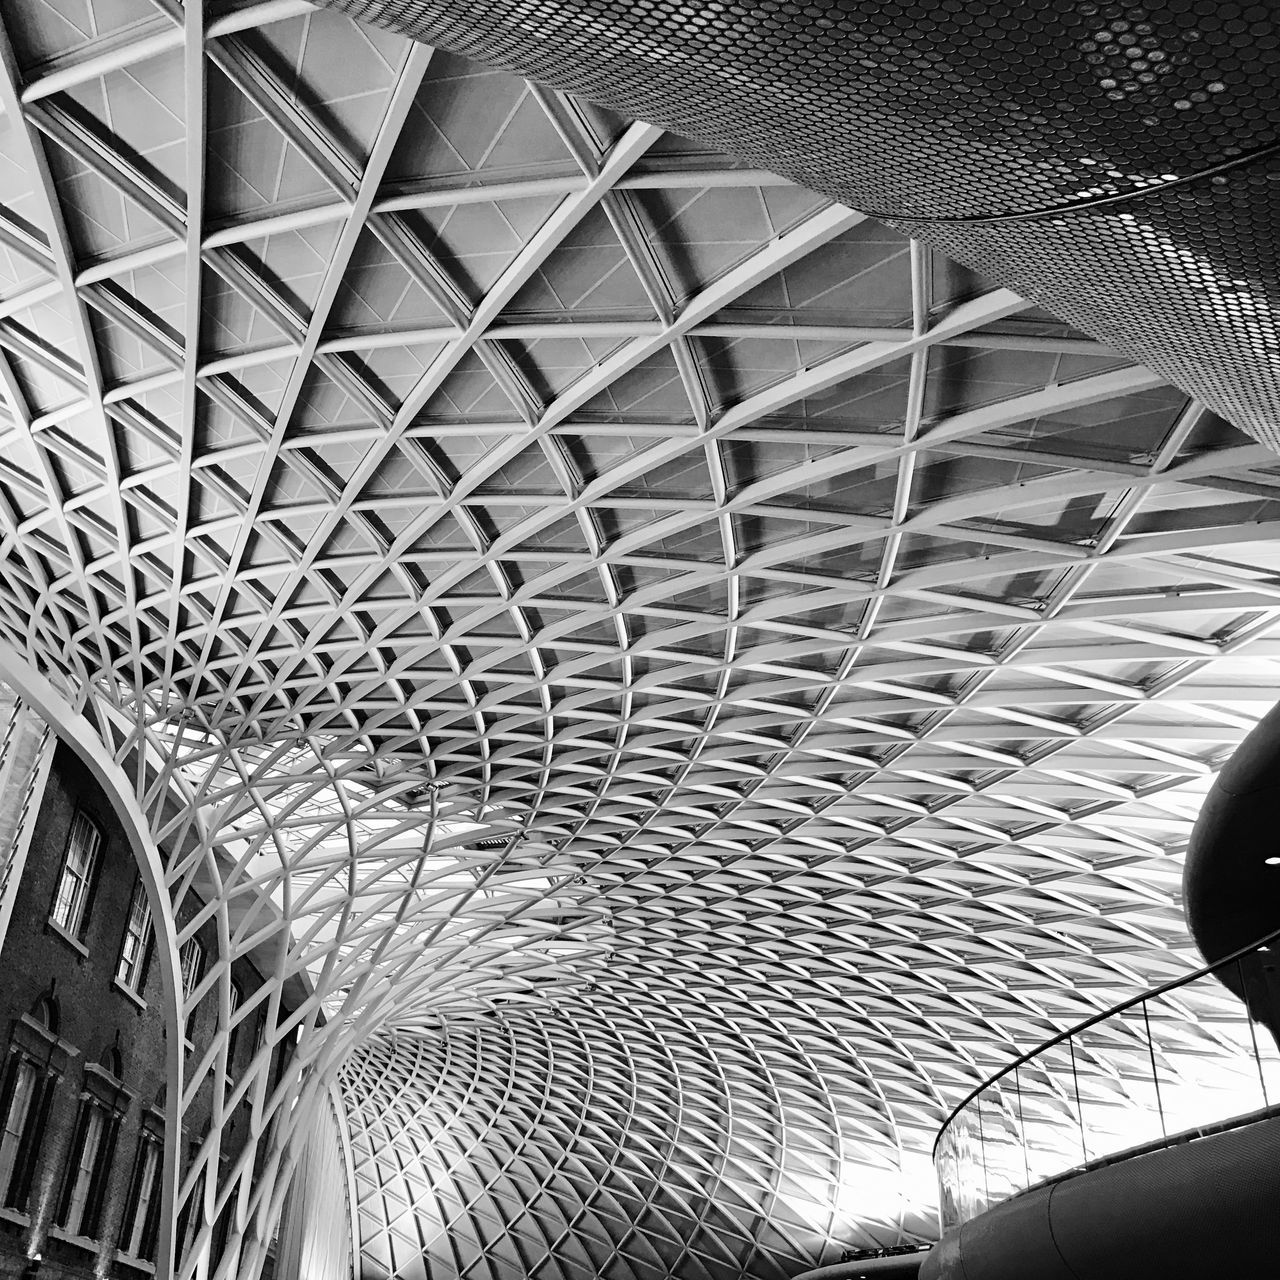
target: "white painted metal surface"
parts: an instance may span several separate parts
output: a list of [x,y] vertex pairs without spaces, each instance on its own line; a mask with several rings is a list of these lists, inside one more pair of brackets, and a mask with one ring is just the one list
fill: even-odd
[[[311,1116],[336,1085],[346,1104],[366,1275],[773,1276],[932,1229],[925,1150],[945,1107],[1014,1050],[1184,964],[1177,855],[1211,771],[1276,694],[1280,474],[1275,456],[1165,385],[1015,296],[852,212],[678,139],[301,5],[21,0],[4,8],[0,90],[0,635],[23,662],[57,682],[169,851],[164,893],[207,900],[224,950],[192,998],[219,1001],[224,1035],[183,1076],[186,1103],[208,1083],[219,1121],[245,1105],[257,1140],[222,1172],[218,1122],[177,1179],[200,1203],[180,1276],[205,1275],[217,1215],[233,1215],[220,1277],[256,1274]],[[243,1080],[225,1078],[226,1038],[265,999],[277,1026]],[[231,1014],[228,960],[267,945],[276,962],[262,995]],[[278,1086],[266,1063],[278,1040],[299,1045]],[[276,1019],[285,983],[302,994],[295,1014]],[[1186,1048],[1211,1009],[1187,1009]]]

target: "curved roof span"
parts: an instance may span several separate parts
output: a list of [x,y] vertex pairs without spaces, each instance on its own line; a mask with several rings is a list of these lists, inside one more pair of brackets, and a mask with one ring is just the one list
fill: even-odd
[[[185,1065],[188,1095],[204,1084],[253,1109],[262,1156],[219,1171],[218,1134],[202,1135],[181,1184],[199,1200],[182,1276],[197,1274],[224,1209],[232,1218],[219,1276],[255,1273],[306,1126],[333,1086],[344,1109],[365,1276],[772,1277],[933,1230],[928,1144],[947,1106],[1015,1050],[1180,968],[1188,945],[1177,900],[1181,848],[1211,773],[1276,695],[1280,471],[1275,455],[1156,374],[969,269],[850,208],[647,124],[290,0],[209,8],[163,0],[23,0],[5,9],[0,47],[0,636],[79,705],[111,756],[132,770],[168,849],[171,897],[207,892],[232,956],[274,941],[275,979],[311,993],[279,1033],[299,1046],[279,1087],[260,1069],[233,1088],[213,1057]],[[1205,1051],[1194,1007],[1159,1032],[1173,1062]],[[200,985],[234,1028],[224,963]]]

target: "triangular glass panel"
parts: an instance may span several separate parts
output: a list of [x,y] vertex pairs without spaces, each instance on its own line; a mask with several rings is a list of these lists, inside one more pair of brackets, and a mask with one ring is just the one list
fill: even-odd
[[239,396],[265,420],[273,421],[282,403],[287,384],[293,369],[294,359],[290,356],[249,365],[223,375],[235,394]]
[[329,268],[342,224],[335,220],[293,230],[278,231],[266,236],[241,242],[238,252],[246,265],[261,278],[263,284],[300,316],[310,317]]
[[207,60],[207,173],[206,218],[211,230],[256,216],[270,209],[274,215],[283,207],[306,207],[334,200],[334,191],[288,139],[214,62]]
[[592,421],[618,421],[630,418],[650,422],[681,424],[693,422],[693,410],[676,362],[669,348],[664,348],[618,378],[606,388],[586,401],[578,411],[577,418]]
[[186,135],[183,54],[179,48],[131,64],[69,88],[60,102],[142,175],[159,186],[175,201],[185,202],[186,162]]
[[89,168],[55,141],[46,148],[56,196],[76,258],[94,258],[172,240],[174,235],[172,228],[156,218],[124,190]]
[[335,339],[366,333],[384,335],[390,330],[451,329],[453,320],[371,227],[366,226],[361,232],[332,308],[327,329]]
[[803,322],[897,327],[910,324],[912,314],[909,245],[905,236],[869,219],[846,230],[734,302],[734,308],[790,310]]
[[453,179],[452,186],[473,185],[482,174],[482,180],[514,180],[526,174],[540,178],[559,171],[570,177],[579,172],[562,141],[522,81],[437,49],[387,172],[387,183],[421,188],[433,180]]
[[416,209],[401,216],[404,226],[411,232],[473,305],[477,305],[559,204],[560,196],[533,195],[528,197],[490,201],[469,201]]
[[124,34],[127,27],[150,22],[160,27],[162,21],[149,0],[120,0],[101,12],[90,0],[62,0],[56,4],[41,4],[14,26],[14,33],[10,36],[19,65],[27,71],[60,57],[77,51],[95,41]]
[[399,410],[403,403],[424,378],[429,376],[430,367],[445,349],[445,341],[379,346],[366,350],[346,351],[342,357],[354,376],[367,385],[371,392],[394,412]]
[[[54,354],[32,335],[13,326],[5,337],[4,355],[12,371],[26,407],[33,416],[72,404],[83,396],[83,385],[75,377],[73,370],[79,367],[54,358]],[[68,349],[75,350],[69,337]]]
[[654,305],[603,208],[596,207],[574,227],[506,307],[503,315],[527,319],[532,316],[601,321],[614,318],[621,321],[657,320]]
[[105,388],[124,386],[152,376],[171,372],[180,366],[182,358],[181,335],[167,333],[151,323],[151,318],[134,310],[129,299],[104,286],[83,293]]
[[468,352],[448,375],[420,412],[417,421],[442,420],[446,422],[473,421],[515,421],[518,415],[510,397],[497,381],[476,352]]
[[354,159],[366,158],[386,112],[389,96],[407,52],[405,42],[368,24],[355,24],[338,12],[320,9],[295,18],[263,24],[253,32],[254,51],[269,63],[285,93],[305,103],[317,126]]

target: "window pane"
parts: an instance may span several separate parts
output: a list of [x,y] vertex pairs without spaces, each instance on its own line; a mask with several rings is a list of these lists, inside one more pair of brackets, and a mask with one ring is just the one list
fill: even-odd
[[156,1191],[159,1149],[155,1142],[144,1139],[141,1148],[136,1200],[133,1206],[129,1229],[124,1245],[124,1252],[135,1257],[143,1256],[143,1240],[151,1203]]
[[53,920],[67,932],[78,939],[83,926],[102,833],[84,813],[77,813],[73,820],[62,871],[52,912]]
[[69,1232],[76,1235],[81,1231],[85,1206],[90,1192],[98,1151],[104,1129],[104,1114],[101,1109],[90,1103],[86,1103],[87,1112],[83,1140],[75,1167],[74,1181],[71,1189],[65,1225]]
[[192,938],[181,948],[180,955],[184,1000],[190,998],[202,975],[204,960],[204,948],[197,938]]
[[227,1040],[227,1055],[226,1059],[228,1074],[233,1070],[239,1034],[239,1024],[234,1022],[234,1018],[243,1000],[243,993],[241,987],[236,981],[232,980],[230,987],[230,1011],[233,1021]]
[[21,1137],[33,1099],[37,1077],[36,1068],[29,1062],[21,1059],[17,1065],[17,1072],[12,1096],[0,1138],[0,1198],[6,1198],[20,1151]]
[[118,982],[137,992],[141,985],[143,967],[151,928],[151,913],[144,887],[140,879],[135,888],[131,903],[129,919],[126,927],[116,975]]

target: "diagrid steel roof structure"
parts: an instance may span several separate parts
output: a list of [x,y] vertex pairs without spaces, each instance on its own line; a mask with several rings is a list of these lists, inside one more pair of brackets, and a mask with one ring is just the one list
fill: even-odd
[[[170,1172],[171,1210],[190,1199],[194,1228],[177,1275],[255,1276],[301,1147],[331,1101],[341,1116],[361,1276],[551,1280],[782,1277],[857,1247],[932,1236],[930,1140],[948,1106],[1020,1046],[1185,967],[1190,953],[1177,901],[1181,847],[1208,777],[1274,697],[1280,650],[1280,458],[1165,380],[1008,290],[859,212],[662,129],[293,0],[205,7],[168,0],[21,0],[4,8],[0,51],[0,623],[8,679],[50,682],[162,850],[170,966],[176,911],[195,894],[219,923],[225,951],[192,998],[219,1000],[224,1034],[203,1061],[173,1059],[171,1118],[211,1088],[216,1122]],[[241,1082],[224,1077],[226,1038],[288,982],[304,994]],[[247,952],[273,957],[268,987],[233,1012],[227,965]],[[223,1164],[218,1120],[249,1106],[257,1145]],[[1208,1051],[1191,1007],[1161,1048],[1193,1065]],[[298,1047],[278,1086],[266,1058],[283,1037]],[[209,1269],[213,1223],[230,1214],[227,1254]]]

